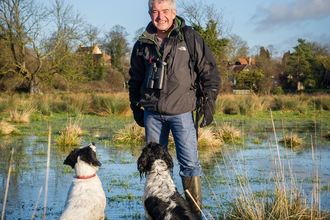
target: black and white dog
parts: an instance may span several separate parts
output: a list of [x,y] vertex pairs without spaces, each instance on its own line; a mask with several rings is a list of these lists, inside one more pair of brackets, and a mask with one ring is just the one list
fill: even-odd
[[104,212],[106,205],[106,200],[105,193],[102,187],[102,184],[96,172],[102,164],[97,160],[96,153],[96,147],[94,143],[90,143],[88,146],[76,148],[72,151],[70,153],[65,160],[64,164],[71,166],[75,171],[75,177],[72,182],[71,186],[68,192],[68,196],[66,201],[65,208],[59,220],[73,220],[77,219],[82,220],[99,220],[104,219]]
[[172,158],[166,148],[156,143],[150,143],[143,149],[142,153],[138,159],[138,169],[140,173],[140,177],[146,176],[146,180],[144,189],[143,202],[147,220],[190,220],[195,218],[190,209],[187,202],[184,199],[178,192],[176,187],[171,177],[170,172],[174,166]]

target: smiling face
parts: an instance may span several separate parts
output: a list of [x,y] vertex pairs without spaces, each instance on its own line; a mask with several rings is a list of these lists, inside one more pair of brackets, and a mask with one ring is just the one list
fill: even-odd
[[166,1],[164,1],[160,3],[156,2],[154,3],[151,11],[149,11],[149,14],[155,27],[157,28],[157,32],[158,34],[162,34],[169,33],[173,24],[173,20],[176,16],[177,11],[176,9],[172,10],[170,4]]

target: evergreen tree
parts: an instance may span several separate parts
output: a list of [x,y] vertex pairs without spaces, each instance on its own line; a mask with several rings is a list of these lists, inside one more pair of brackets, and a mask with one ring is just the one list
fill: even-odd
[[316,71],[312,68],[314,60],[313,59],[311,50],[308,46],[306,42],[306,40],[300,39],[298,39],[298,45],[293,48],[294,52],[289,55],[287,66],[287,71],[292,75],[293,79],[294,82],[299,83],[297,82],[301,82],[306,86],[311,85],[315,86],[318,82],[319,78]]
[[194,24],[192,25],[195,30],[202,36],[210,49],[216,61],[220,61],[221,58],[225,47],[228,44],[229,40],[224,38],[222,39],[218,39],[217,24],[217,23],[212,20],[210,20],[206,25],[205,31],[200,25]]
[[270,53],[268,49],[266,50],[263,46],[261,47],[260,48],[259,56],[262,60],[265,59],[270,59]]

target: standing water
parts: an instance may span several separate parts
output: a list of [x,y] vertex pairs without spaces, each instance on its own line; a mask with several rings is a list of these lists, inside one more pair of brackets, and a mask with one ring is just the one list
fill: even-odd
[[[230,142],[221,147],[208,146],[199,149],[201,163],[203,170],[202,185],[204,210],[209,219],[211,215],[216,219],[223,209],[230,207],[228,203],[233,194],[234,189],[247,178],[249,183],[245,187],[255,194],[262,193],[273,193],[275,178],[281,178],[281,169],[288,181],[286,187],[292,187],[290,183],[293,175],[298,190],[308,196],[317,186],[320,193],[320,206],[322,210],[329,210],[330,146],[330,142],[324,138],[324,134],[330,129],[330,119],[319,121],[304,119],[288,119],[275,121],[275,134],[270,120],[244,119],[227,121],[242,132],[243,140]],[[62,164],[65,158],[73,148],[65,148],[56,146],[54,140],[64,126],[69,123],[66,118],[55,121],[34,121],[19,127],[22,135],[0,137],[0,200],[0,207],[2,211],[6,185],[11,148],[15,149],[4,219],[31,219],[41,186],[43,189],[37,207],[34,219],[43,219],[46,176],[48,126],[52,125],[52,138],[50,168],[46,209],[46,219],[58,219],[61,214],[74,173],[71,167]],[[145,219],[142,200],[145,178],[141,179],[137,170],[136,162],[145,143],[135,144],[119,144],[112,141],[113,136],[117,130],[133,122],[131,118],[118,119],[98,118],[94,117],[85,119],[82,125],[83,132],[82,145],[86,145],[92,141],[96,144],[98,158],[102,165],[97,173],[101,179],[107,200],[107,205],[105,211],[105,219]],[[276,144],[284,134],[296,133],[305,140],[299,148],[286,147]],[[169,150],[174,160],[173,178],[179,192],[183,193],[178,163],[176,159],[174,146],[170,146]],[[216,124],[220,126],[224,122],[218,120]],[[310,198],[306,198],[306,203],[310,202]]]

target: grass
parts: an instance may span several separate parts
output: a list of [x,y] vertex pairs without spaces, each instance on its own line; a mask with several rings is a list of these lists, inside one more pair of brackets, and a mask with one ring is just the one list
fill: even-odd
[[235,126],[229,123],[225,122],[216,129],[216,133],[220,139],[227,141],[230,140],[237,139],[241,138],[241,131],[235,128]]
[[60,134],[59,136],[55,138],[55,141],[58,146],[79,146],[81,143],[81,137],[79,136],[83,135],[83,131],[81,129],[81,125],[82,123],[80,118],[77,118],[73,124],[71,124],[71,119],[69,125],[66,126],[63,130],[59,132]]
[[303,142],[303,138],[301,138],[297,135],[299,134],[291,134],[289,135],[285,134],[281,137],[283,138],[278,142],[281,144],[285,146],[290,148],[291,147],[299,147],[301,146]]
[[124,143],[128,143],[145,142],[145,136],[144,129],[136,124],[137,123],[132,123],[121,129],[115,132],[115,135],[113,139],[115,142]]
[[36,108],[31,106],[30,106],[21,111],[17,109],[10,111],[10,118],[8,120],[9,122],[16,123],[29,123],[30,121],[30,117],[32,113],[36,111]]
[[15,125],[13,125],[7,122],[3,121],[1,121],[0,124],[0,135],[7,135],[16,134],[20,132],[16,129]]
[[[145,141],[145,133],[144,128],[140,127],[136,123],[132,123],[123,128],[116,131],[113,140],[114,142],[123,143],[144,143]],[[210,128],[200,128],[198,131],[198,146],[200,147],[209,146],[211,142],[214,146],[219,146],[223,145],[223,144],[222,140],[218,138],[214,132],[213,133],[212,128],[208,127]],[[174,139],[172,133],[170,132],[169,138],[169,142],[168,140],[170,146],[174,146]]]
[[[49,94],[32,96],[15,94],[10,96],[3,93],[0,99],[0,113],[9,114],[11,110],[13,115],[21,114],[25,106],[35,106],[35,111],[45,116],[50,117],[55,113],[61,113],[65,112],[71,116],[76,116],[81,114],[90,115],[90,114],[105,117],[118,117],[133,116],[130,109],[129,96],[128,92],[122,92],[120,93],[96,93],[90,94],[86,93],[68,94]],[[262,96],[254,95],[239,95],[225,94],[218,96],[214,106],[214,113],[217,115],[244,115],[250,117],[266,117],[269,115],[262,113],[270,110],[286,114],[298,113],[299,118],[302,114],[309,118],[309,112],[322,111],[330,111],[330,95],[326,94],[310,95],[303,94],[291,95],[266,95]],[[16,121],[17,116],[12,118]]]
[[[216,163],[223,164],[222,168],[218,167],[219,175],[224,179],[221,187],[227,192],[226,195],[222,194],[215,194],[212,186],[210,182],[211,176],[204,175],[205,178],[213,194],[212,200],[216,202],[218,206],[212,214],[207,210],[203,210],[213,219],[222,219],[233,220],[244,219],[248,220],[281,219],[299,219],[303,220],[312,219],[330,219],[330,214],[328,210],[321,211],[321,193],[329,189],[329,187],[325,187],[321,188],[321,181],[319,181],[318,171],[313,169],[312,179],[310,183],[312,190],[308,194],[304,194],[303,186],[299,185],[295,175],[292,169],[292,163],[289,156],[280,154],[279,147],[276,142],[275,149],[270,146],[271,156],[273,167],[269,174],[268,180],[262,180],[266,183],[260,185],[258,193],[253,189],[252,184],[254,180],[248,176],[248,172],[245,168],[246,160],[243,149],[239,147],[234,149],[235,153],[226,152],[226,146],[222,148],[222,159]],[[295,135],[287,136],[291,147],[293,140],[301,143],[302,139]],[[313,164],[313,168],[319,165],[314,159],[314,151],[312,151]],[[274,122],[272,119],[274,134],[276,140],[276,135]],[[230,130],[234,130],[231,126]],[[311,147],[313,150],[313,143]]]

